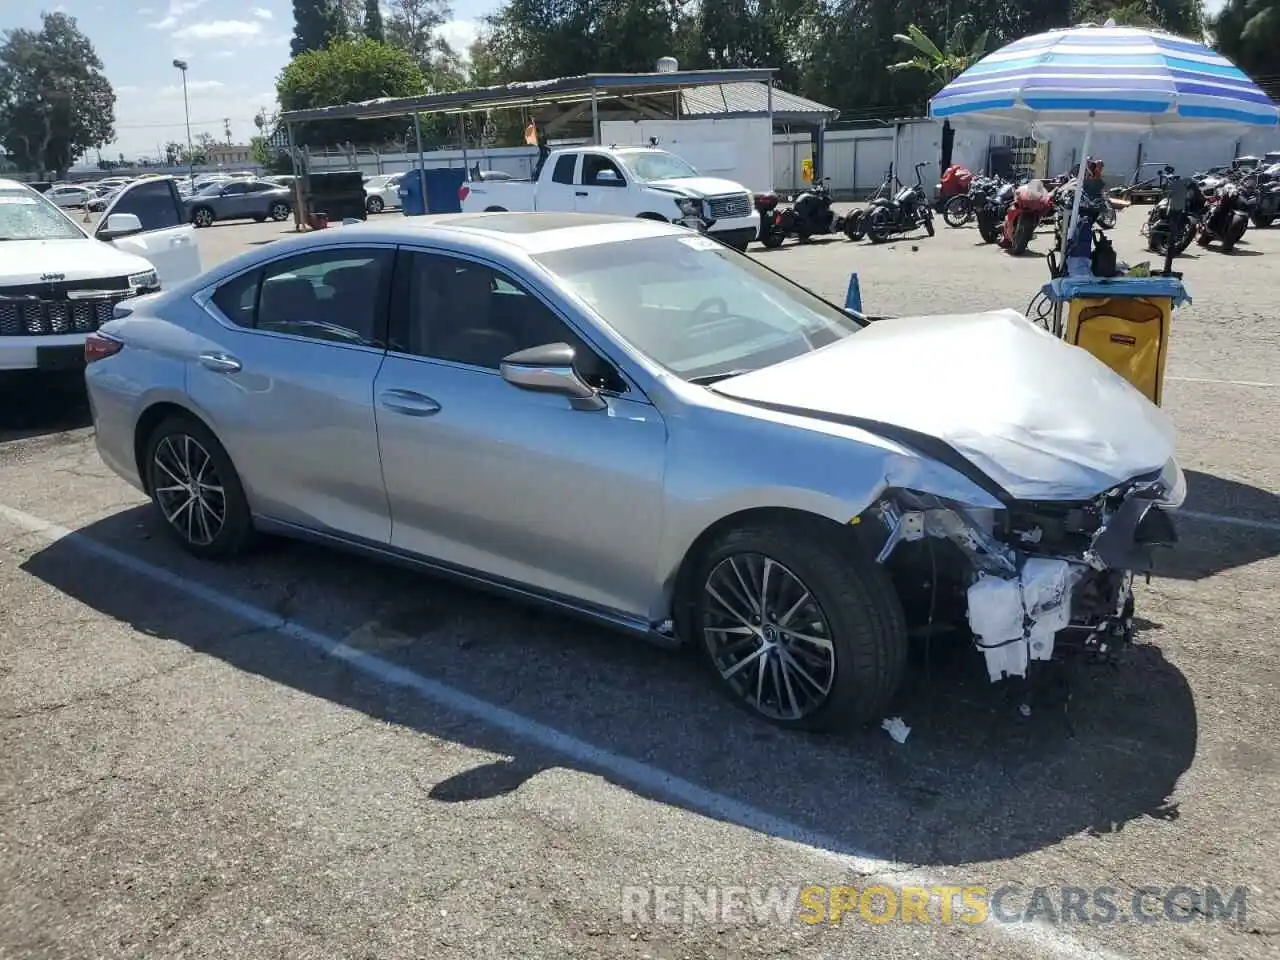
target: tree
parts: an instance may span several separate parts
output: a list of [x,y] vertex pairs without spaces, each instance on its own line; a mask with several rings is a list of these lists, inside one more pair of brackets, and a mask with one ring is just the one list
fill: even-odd
[[917,52],[910,59],[890,64],[887,69],[891,72],[914,70],[927,74],[931,79],[930,84],[936,92],[985,55],[989,32],[984,30],[980,33],[972,44],[966,47],[963,42],[963,24],[957,24],[946,44],[945,49],[941,49],[913,23],[908,28],[906,34],[896,34],[894,39],[913,48]]
[[1256,78],[1273,81],[1280,73],[1280,0],[1230,0],[1209,25],[1214,37],[1216,48],[1243,70]]
[[450,52],[446,43],[438,37],[436,32],[446,21],[449,15],[449,8],[444,0],[391,0],[390,15],[384,26],[386,41],[408,52],[426,77],[429,87],[436,86],[431,81],[443,53]]
[[[403,49],[366,38],[352,41],[340,41],[325,49],[309,51],[297,56],[283,69],[277,82],[278,101],[284,112],[388,97],[404,97],[422,94],[427,90],[422,72],[412,57]],[[383,142],[403,134],[405,122],[402,118],[378,121],[336,120],[299,125],[297,142],[315,146],[335,145],[348,142],[363,143]]]
[[364,35],[370,39],[380,42],[384,42],[386,38],[380,7],[379,0],[366,0],[364,11],[363,29]]
[[1102,23],[1113,18],[1119,25],[1161,29],[1180,35],[1199,40],[1203,32],[1203,6],[1200,0],[1075,0],[1073,8],[1073,23],[1088,22]]
[[103,65],[89,40],[79,30],[75,19],[61,13],[44,13],[40,31],[20,29],[6,31],[0,51],[0,137],[10,158],[20,167],[42,173],[50,170],[61,178],[77,157],[92,148],[99,148],[114,139],[115,92],[102,72]]
[[346,19],[340,0],[293,0],[293,8],[295,25],[290,47],[291,55],[295,57],[305,52],[324,49],[334,42],[345,39],[347,35]]

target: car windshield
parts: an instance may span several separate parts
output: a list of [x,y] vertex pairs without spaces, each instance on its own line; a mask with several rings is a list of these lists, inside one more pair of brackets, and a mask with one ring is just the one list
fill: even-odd
[[51,203],[26,190],[4,189],[0,191],[0,241],[27,240],[81,239],[86,236]]
[[655,181],[669,179],[698,177],[696,169],[679,157],[662,151],[645,151],[641,152],[619,154],[619,158],[636,179],[642,181]]
[[703,235],[689,233],[563,249],[539,255],[534,259],[592,308],[619,336],[657,363],[686,380],[704,383],[776,364],[819,349],[857,333],[863,325],[847,313],[752,260]]

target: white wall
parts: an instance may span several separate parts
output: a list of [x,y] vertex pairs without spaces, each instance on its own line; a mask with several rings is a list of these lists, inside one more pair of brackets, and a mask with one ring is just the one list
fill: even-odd
[[[840,196],[865,195],[879,184],[891,161],[900,180],[913,181],[915,163],[925,163],[922,173],[928,190],[937,182],[942,126],[928,120],[911,120],[868,129],[828,131],[825,141],[826,175],[831,177],[831,189]],[[1104,160],[1109,178],[1120,183],[1133,173],[1141,144],[1145,160],[1171,164],[1181,174],[1229,163],[1234,156],[1280,150],[1280,133],[1257,134],[1242,138],[1210,137],[1180,141],[1110,135],[1095,136],[1090,152]],[[803,189],[802,160],[811,155],[811,140],[807,134],[780,134],[773,137],[773,188],[784,193]],[[504,171],[518,177],[528,177],[536,160],[536,150],[530,146],[469,150],[466,165]],[[957,130],[952,159],[976,171],[984,168],[991,137]],[[416,153],[375,154],[361,151],[355,164],[366,173],[391,173],[414,168],[418,159]],[[1058,140],[1050,144],[1048,172],[1059,173],[1078,163],[1083,137],[1075,142]],[[428,151],[424,157],[428,168],[464,166],[461,150]],[[312,154],[312,166],[315,171],[351,168],[351,160],[343,154]]]
[[646,147],[654,137],[658,148],[669,151],[685,160],[705,176],[718,177],[738,182],[755,193],[774,189],[773,153],[770,149],[770,122],[767,118],[665,120],[605,121],[600,124],[601,143]]

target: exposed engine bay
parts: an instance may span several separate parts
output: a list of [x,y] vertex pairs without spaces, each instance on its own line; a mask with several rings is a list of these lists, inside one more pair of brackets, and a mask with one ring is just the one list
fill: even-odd
[[875,520],[882,535],[876,559],[889,570],[909,610],[928,610],[929,624],[967,625],[977,649],[983,654],[991,682],[1027,675],[1031,661],[1047,661],[1070,645],[1102,658],[1131,641],[1134,614],[1132,585],[1135,574],[1149,574],[1154,567],[1154,548],[1175,543],[1178,538],[1169,511],[1181,499],[1170,478],[1161,472],[1132,479],[1088,501],[1011,501],[1002,509],[973,509],[932,495],[905,490],[888,490],[862,518],[869,528]]

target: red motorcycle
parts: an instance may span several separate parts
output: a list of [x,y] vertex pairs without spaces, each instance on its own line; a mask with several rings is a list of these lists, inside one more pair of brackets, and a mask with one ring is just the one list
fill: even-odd
[[779,205],[779,198],[774,192],[754,194],[754,206],[760,217],[760,225],[757,239],[767,248],[773,249],[782,245],[787,235],[782,209]]
[[1053,193],[1039,180],[1031,180],[1017,187],[1012,203],[1007,210],[999,241],[1000,246],[1016,256],[1025,253],[1041,223],[1055,215]]
[[938,212],[942,212],[947,202],[955,196],[967,195],[975,175],[968,169],[959,165],[951,165],[942,175],[941,180],[935,187],[935,208]]

